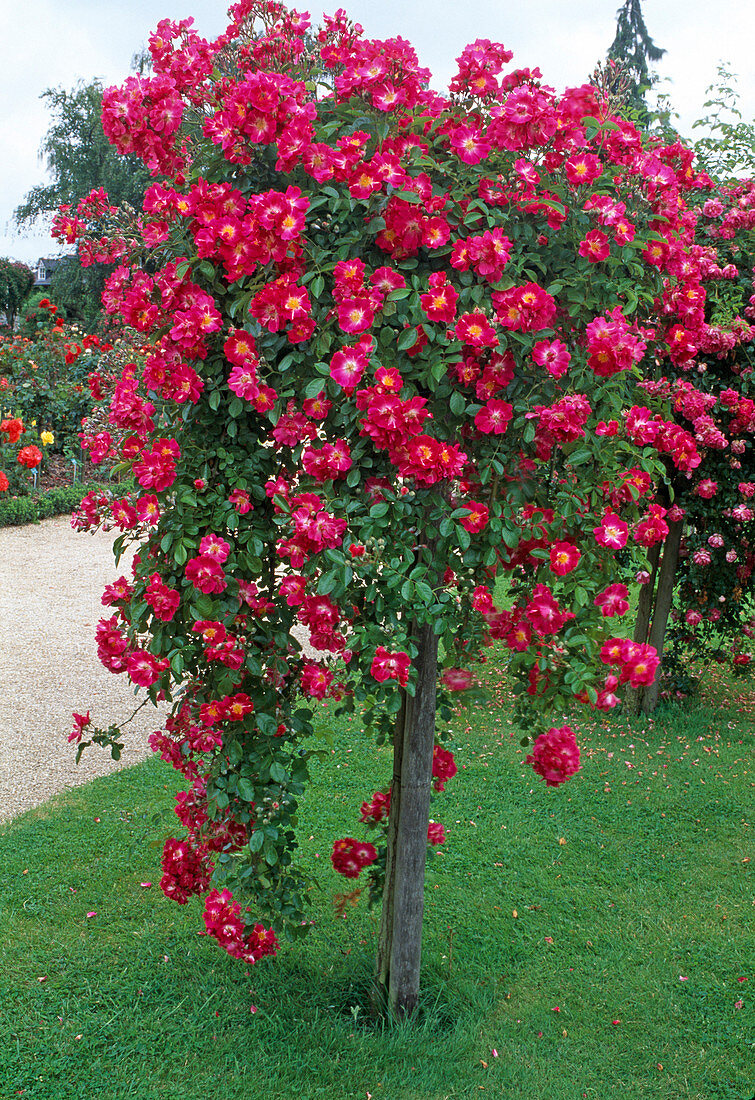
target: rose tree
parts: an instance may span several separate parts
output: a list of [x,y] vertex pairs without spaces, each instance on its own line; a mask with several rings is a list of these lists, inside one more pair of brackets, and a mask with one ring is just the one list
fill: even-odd
[[[371,898],[383,901],[376,986],[397,1013],[413,1009],[417,998],[426,848],[445,839],[442,825],[428,825],[431,784],[439,792],[456,771],[453,754],[438,741],[454,695],[474,681],[474,663],[492,639],[502,640],[517,693],[517,716],[535,736],[530,762],[548,784],[559,785],[580,767],[574,729],[555,717],[570,702],[610,709],[620,682],[638,686],[653,680],[656,654],[613,626],[628,609],[627,588],[617,581],[617,550],[629,556],[644,497],[660,467],[658,448],[637,446],[617,430],[645,361],[654,356],[653,303],[662,286],[655,255],[675,234],[658,234],[656,164],[632,125],[608,118],[588,86],[557,95],[526,69],[501,75],[512,56],[501,46],[482,40],[464,49],[447,97],[428,91],[428,75],[404,40],[369,41],[340,12],[312,36],[307,18],[275,3],[244,1],[232,6],[227,34],[207,43],[186,22],[162,22],[150,41],[154,70],[104,94],[103,124],[115,146],[169,179],[148,189],[140,228],[143,242],[110,277],[104,306],[152,341],[143,365],[129,365],[110,394],[108,430],[84,438],[93,458],[118,457],[137,479],[133,495],[85,500],[77,525],[117,524],[117,552],[136,542],[134,573],[108,587],[96,641],[104,665],[171,705],[171,716],[150,743],[187,778],[176,811],[188,835],[165,844],[162,889],[180,903],[206,892],[205,927],[232,955],[251,962],[306,932],[307,877],[296,862],[296,817],[307,779],[316,700],[332,697],[394,748],[393,771],[360,809],[376,843],[353,837],[335,840],[332,866],[351,879],[368,867]],[[86,220],[65,213],[57,231],[87,241]],[[93,729],[88,715],[78,717],[72,739]],[[121,224],[109,257],[126,255]],[[97,252],[108,252],[98,221]],[[662,413],[633,405],[634,417]],[[674,459],[689,462],[695,441]]]
[[[753,262],[755,258],[755,187],[751,181],[715,188],[709,180],[707,188],[692,193],[685,232],[690,246],[680,277],[667,279],[661,309],[667,317],[669,355],[655,376],[641,383],[646,393],[671,401],[675,423],[694,438],[700,457],[694,468],[683,474],[669,462],[661,490],[669,531],[665,541],[648,539],[649,555],[634,633],[635,641],[651,643],[662,654],[668,618],[672,618],[670,651],[664,661],[671,671],[682,671],[686,656],[729,661],[734,673],[750,673],[753,665],[755,554],[755,388]],[[661,676],[636,694],[636,707],[651,711],[659,698]],[[638,439],[650,443],[657,428],[653,422],[637,423]],[[676,686],[687,688],[691,678],[683,673]]]

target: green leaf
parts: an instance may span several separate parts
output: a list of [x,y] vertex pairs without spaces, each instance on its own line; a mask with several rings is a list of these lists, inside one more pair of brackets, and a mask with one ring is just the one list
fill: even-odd
[[416,343],[417,337],[417,333],[413,326],[404,330],[399,336],[397,343],[397,347],[399,351],[403,351],[411,347]]
[[194,600],[194,605],[199,619],[208,619],[213,617],[214,611],[214,602],[207,594],[198,595]]
[[402,191],[394,191],[391,196],[412,204],[423,205],[424,201],[416,192],[400,190]]
[[560,203],[554,200],[549,200],[538,197],[538,206],[544,206],[553,209],[563,216],[565,213],[565,207]]
[[451,395],[449,405],[452,413],[458,416],[464,412],[466,407],[466,398],[458,391],[454,391]]
[[637,294],[631,290],[627,292],[627,300],[622,310],[625,316],[630,316],[637,308],[639,301]]
[[433,602],[433,592],[431,586],[424,581],[417,581],[415,585],[417,594],[428,607]]
[[285,769],[277,760],[271,765],[270,774],[272,780],[280,785],[286,785],[288,777]]
[[260,830],[256,830],[252,834],[248,842],[248,847],[251,852],[260,852],[265,842],[265,838],[264,833]]
[[323,392],[324,386],[322,378],[318,377],[317,378],[311,379],[304,388],[304,397],[310,399],[316,398]]
[[317,586],[317,594],[326,595],[333,591],[338,582],[338,577],[336,573],[331,571],[322,574],[319,579]]
[[245,775],[239,778],[237,786],[237,795],[244,801],[250,803],[254,801],[255,797],[255,789],[251,779]]
[[193,274],[198,274],[211,282],[213,281],[217,273],[216,269],[212,263],[207,259],[203,259],[196,267]]

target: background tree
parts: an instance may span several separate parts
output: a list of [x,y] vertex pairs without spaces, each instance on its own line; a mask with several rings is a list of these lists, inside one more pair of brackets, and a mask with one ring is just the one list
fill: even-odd
[[[669,465],[658,499],[667,508],[668,536],[649,548],[649,561],[640,597],[634,637],[637,642],[650,642],[663,658],[654,682],[629,695],[633,709],[654,710],[663,692],[689,694],[695,687],[704,661],[728,662],[737,674],[751,671],[753,663],[755,559],[755,326],[753,263],[755,259],[755,185],[750,181],[715,187],[709,179],[707,188],[692,194],[689,227],[695,245],[682,277],[664,290],[664,311],[675,301],[678,315],[665,334],[670,353],[645,388],[670,400],[678,427],[694,436],[700,460],[689,476],[682,476]],[[684,151],[691,164],[691,150]]]
[[[669,467],[657,500],[670,511],[669,536],[650,548],[635,624],[635,641],[652,643],[662,658],[653,684],[627,692],[630,709],[651,712],[663,698],[694,693],[711,661],[729,664],[735,673],[745,674],[753,668],[755,543],[752,498],[755,492],[753,376],[755,301],[753,275],[755,256],[755,191],[751,179],[755,165],[755,126],[742,118],[735,75],[721,63],[716,82],[707,89],[706,114],[692,125],[707,132],[690,147],[670,124],[671,110],[657,109],[649,123],[658,141],[658,158],[667,165],[682,162],[689,212],[687,231],[695,255],[680,277],[666,278],[664,314],[675,301],[677,314],[667,325],[668,354],[656,370],[653,383],[672,400],[676,424],[695,435],[701,460],[693,475],[681,477]],[[592,82],[607,89],[618,111],[627,100],[627,72],[599,66]]]
[[0,310],[5,314],[6,322],[10,328],[14,327],[16,317],[20,308],[31,291],[34,281],[34,274],[28,266],[20,262],[7,258],[0,258]]
[[[137,157],[119,157],[104,135],[101,120],[103,87],[97,79],[87,83],[81,81],[72,89],[47,89],[42,95],[50,109],[51,123],[40,149],[40,155],[50,176],[50,182],[34,187],[15,211],[16,225],[26,227],[51,219],[61,206],[74,206],[93,189],[104,188],[116,203],[139,209],[151,174]],[[105,279],[113,266],[96,264],[84,269],[75,255],[69,263],[59,265],[55,272],[49,294],[65,310],[70,318],[80,320],[89,330],[95,326],[101,310],[101,297]]]
[[641,124],[648,122],[649,112],[644,97],[655,81],[648,64],[660,60],[667,51],[656,46],[649,34],[642,13],[641,0],[626,0],[618,11],[616,34],[607,54],[608,60],[619,64],[626,78],[625,94],[625,109]]
[[736,75],[722,62],[717,69],[717,80],[707,88],[707,99],[704,106],[708,113],[694,123],[692,128],[706,131],[706,135],[695,142],[695,149],[700,167],[722,182],[729,181],[735,177],[752,176],[755,169],[755,122],[743,120],[739,105],[740,101]]

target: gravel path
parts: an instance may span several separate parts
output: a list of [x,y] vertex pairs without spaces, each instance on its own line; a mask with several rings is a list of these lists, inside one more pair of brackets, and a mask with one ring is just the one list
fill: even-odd
[[75,765],[75,747],[66,742],[72,726],[71,711],[90,712],[93,722],[101,727],[125,720],[138,702],[125,678],[106,671],[97,659],[93,630],[105,611],[100,602],[103,586],[122,574],[127,576],[131,563],[123,558],[117,571],[111,550],[115,534],[73,532],[68,516],[60,516],[35,525],[0,529],[0,768],[0,821],[37,805],[59,791],[135,763],[148,755],[147,736],[161,725],[160,713],[148,703],[124,732],[126,745],[120,763],[113,762],[108,752],[92,745]]

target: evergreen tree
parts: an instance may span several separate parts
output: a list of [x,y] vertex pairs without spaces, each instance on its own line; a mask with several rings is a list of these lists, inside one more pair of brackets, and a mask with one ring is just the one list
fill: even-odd
[[642,12],[641,0],[625,0],[617,14],[617,27],[615,37],[608,51],[607,60],[619,63],[626,80],[625,109],[636,116],[640,122],[647,122],[649,114],[644,97],[647,90],[653,85],[655,78],[648,65],[660,60],[667,51],[656,46],[648,32]]

